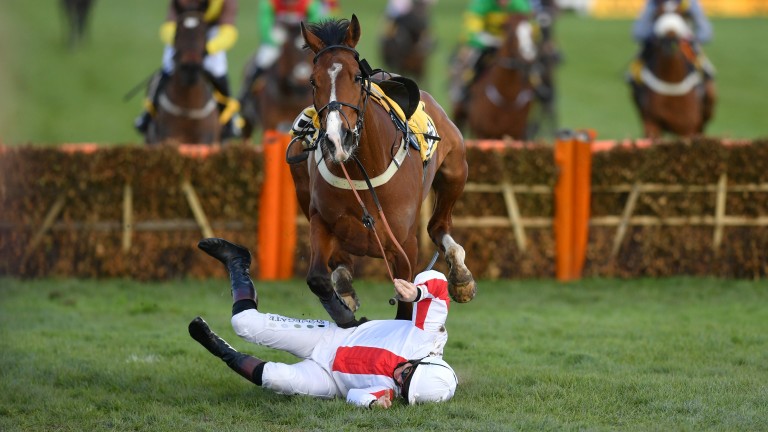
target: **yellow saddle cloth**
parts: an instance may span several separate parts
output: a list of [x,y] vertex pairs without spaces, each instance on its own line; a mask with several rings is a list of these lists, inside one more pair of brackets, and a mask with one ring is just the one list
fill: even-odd
[[[425,103],[420,101],[417,109],[407,122],[408,128],[415,138],[423,162],[430,159],[437,147],[439,136],[433,120],[425,110]],[[313,106],[309,106],[297,117],[290,132],[292,136],[302,135],[312,137],[311,142],[304,141],[304,145],[308,146],[315,141],[320,126],[317,112]],[[377,84],[371,82],[371,99],[393,114],[402,122],[406,123],[404,112],[397,103],[386,95]]]

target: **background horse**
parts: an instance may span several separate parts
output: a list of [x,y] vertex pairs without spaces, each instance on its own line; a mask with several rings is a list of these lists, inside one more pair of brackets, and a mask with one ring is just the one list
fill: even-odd
[[[384,258],[391,268],[394,277],[410,280],[414,277],[418,258],[418,221],[421,205],[431,187],[435,194],[435,209],[427,227],[430,237],[443,253],[449,267],[449,293],[456,302],[469,302],[477,292],[474,279],[464,263],[464,249],[450,236],[452,208],[463,190],[468,170],[463,139],[459,131],[431,96],[423,91],[419,94],[442,140],[428,163],[423,163],[419,153],[403,141],[403,133],[397,129],[385,108],[370,99],[370,79],[360,62],[355,48],[361,35],[359,20],[353,15],[351,20],[329,21],[307,27],[302,23],[302,32],[307,44],[315,54],[311,81],[314,91],[314,105],[319,117],[321,138],[305,163],[290,165],[300,205],[309,220],[311,253],[307,282],[335,322],[341,326],[358,325],[354,313],[360,304],[352,286],[352,255]],[[398,302],[397,319],[411,319],[412,303]],[[372,229],[367,229],[360,216],[368,215]],[[366,208],[380,208],[379,214],[369,215]],[[364,179],[369,179],[373,188],[368,189]],[[301,151],[292,147],[289,156]]]
[[90,12],[93,4],[93,0],[61,0],[61,7],[64,14],[67,26],[67,40],[70,49],[75,49],[80,43],[84,37],[87,29]]
[[475,138],[498,139],[508,136],[517,139],[526,139],[528,116],[534,96],[534,92],[530,77],[530,72],[537,53],[532,33],[532,27],[526,15],[512,14],[504,25],[504,38],[495,54],[488,57],[489,65],[485,67],[476,80],[468,88],[468,99],[465,106],[467,125],[470,132]]
[[381,56],[386,69],[391,72],[409,77],[421,83],[426,71],[426,66],[429,54],[433,50],[435,42],[429,31],[429,10],[431,2],[426,0],[414,0],[412,8],[408,13],[398,17],[388,25],[380,41]]
[[219,121],[219,113],[212,86],[203,68],[203,61],[205,53],[207,26],[203,20],[203,13],[195,11],[188,11],[179,15],[175,37],[174,70],[158,99],[157,112],[147,131],[146,139],[148,144],[154,144],[171,141],[194,144],[211,144],[219,142],[221,127]]
[[692,31],[679,11],[660,8],[654,26],[654,36],[644,49],[642,55],[643,66],[639,73],[639,79],[632,82],[632,96],[643,123],[644,135],[649,138],[658,138],[666,131],[681,136],[692,136],[701,134],[712,116],[715,100],[714,84],[711,80],[705,84],[703,72],[696,66],[696,55]]
[[304,49],[304,41],[298,21],[282,19],[276,21],[277,37],[282,40],[280,54],[276,62],[255,82],[249,81],[252,74],[248,68],[255,68],[255,59],[251,59],[243,75],[245,79],[241,98],[241,113],[246,123],[243,129],[243,138],[249,138],[256,129],[268,130],[289,129],[297,114],[312,103],[312,95],[309,79],[312,56],[310,52]]

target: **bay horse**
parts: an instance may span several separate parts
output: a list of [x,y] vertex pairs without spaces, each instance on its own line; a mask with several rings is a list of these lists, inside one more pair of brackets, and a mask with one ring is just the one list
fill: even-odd
[[241,111],[245,124],[242,137],[248,139],[256,129],[267,130],[289,129],[297,113],[312,103],[312,90],[309,84],[309,77],[312,67],[312,56],[310,51],[305,49],[299,21],[294,21],[289,17],[278,17],[275,25],[277,39],[282,40],[279,58],[255,83],[250,81],[251,74],[248,68],[255,68],[255,59],[250,60],[243,75],[245,79],[240,97]]
[[85,36],[87,30],[90,13],[93,4],[93,0],[61,0],[60,4],[66,20],[67,28],[67,37],[68,45],[71,50],[75,49],[81,42]]
[[677,8],[667,7],[660,7],[654,22],[654,31],[652,39],[648,42],[642,53],[643,65],[639,72],[639,79],[631,81],[632,97],[642,121],[644,137],[657,138],[666,132],[685,137],[690,137],[702,134],[706,125],[712,117],[716,98],[713,80],[705,80],[703,72],[697,65],[696,50],[693,40],[693,32],[680,11],[678,3]]
[[516,139],[527,139],[528,117],[534,97],[534,90],[530,77],[531,69],[537,58],[537,52],[528,15],[522,14],[511,14],[504,25],[504,36],[498,49],[487,59],[489,63],[469,87],[468,98],[464,106],[468,130],[473,137],[484,139],[501,139],[505,137]]
[[[352,284],[353,264],[351,255],[384,258],[391,267],[391,277],[412,280],[418,256],[418,220],[422,203],[431,188],[435,194],[435,205],[427,229],[432,240],[443,253],[449,267],[449,293],[455,302],[469,302],[476,295],[476,285],[471,273],[464,263],[465,251],[451,236],[453,206],[463,191],[468,172],[463,136],[430,94],[421,90],[420,97],[440,137],[439,145],[428,162],[422,162],[419,151],[410,147],[384,107],[372,100],[370,69],[355,49],[362,33],[357,16],[352,15],[351,20],[329,20],[301,27],[306,44],[315,55],[310,82],[313,89],[313,105],[318,114],[320,138],[304,163],[292,164],[291,170],[300,207],[309,221],[311,250],[307,281],[309,287],[336,323],[343,327],[359,325],[354,314],[360,304]],[[412,303],[398,301],[396,319],[411,319]],[[287,153],[291,157],[303,151],[292,146]],[[378,214],[370,215],[366,209],[379,208]]]
[[414,0],[411,10],[407,13],[394,19],[387,28],[380,41],[381,56],[386,69],[390,72],[410,77],[420,83],[423,79],[426,71],[428,58],[435,45],[434,39],[431,35],[429,26],[430,0]]
[[193,144],[214,144],[220,141],[221,127],[219,121],[219,112],[212,85],[203,67],[206,45],[206,34],[208,27],[205,23],[202,12],[194,10],[180,13],[178,17],[174,43],[174,69],[158,99],[157,112],[147,131],[146,142],[151,145],[166,142],[173,142]]

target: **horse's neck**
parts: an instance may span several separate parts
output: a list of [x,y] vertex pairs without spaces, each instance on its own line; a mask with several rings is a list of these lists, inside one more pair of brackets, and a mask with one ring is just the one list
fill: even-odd
[[184,83],[184,80],[179,73],[174,73],[169,80],[166,92],[175,102],[180,103],[187,101],[198,101],[202,99],[204,101],[211,97],[212,93],[211,86],[207,78],[201,69],[194,83],[190,85]]
[[386,168],[390,163],[394,154],[399,146],[402,135],[397,129],[390,117],[389,113],[381,106],[370,98],[365,113],[363,128],[357,153],[358,157],[363,163],[367,170],[371,167],[378,172]]
[[674,81],[681,80],[687,76],[690,72],[691,66],[682,51],[678,49],[674,53],[666,54],[662,52],[659,52],[654,60],[653,71],[659,78],[670,81]]
[[504,60],[499,56],[494,64],[490,66],[488,73],[488,81],[496,87],[501,94],[506,95],[512,95],[516,94],[523,89],[527,82],[527,76],[524,70],[520,67],[511,68],[503,66],[497,63]]

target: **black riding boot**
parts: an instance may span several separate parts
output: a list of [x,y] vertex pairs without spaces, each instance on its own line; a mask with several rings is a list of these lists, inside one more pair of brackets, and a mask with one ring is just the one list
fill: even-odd
[[[161,70],[150,83],[147,90],[147,99],[152,107],[157,107],[158,103],[159,97],[170,77],[170,74]],[[148,129],[148,127],[152,119],[152,116],[146,108],[135,121],[134,126],[141,134],[145,135]]]
[[262,373],[265,362],[262,360],[239,352],[232,348],[228,343],[213,332],[205,321],[201,317],[197,317],[189,324],[188,328],[190,335],[213,355],[223,360],[229,367],[240,375],[252,382],[258,385],[262,385]]
[[198,247],[224,264],[229,274],[231,285],[233,300],[233,316],[244,310],[257,308],[258,303],[256,291],[250,276],[249,272],[251,260],[251,254],[246,248],[219,238],[209,238],[201,240],[198,244]]

